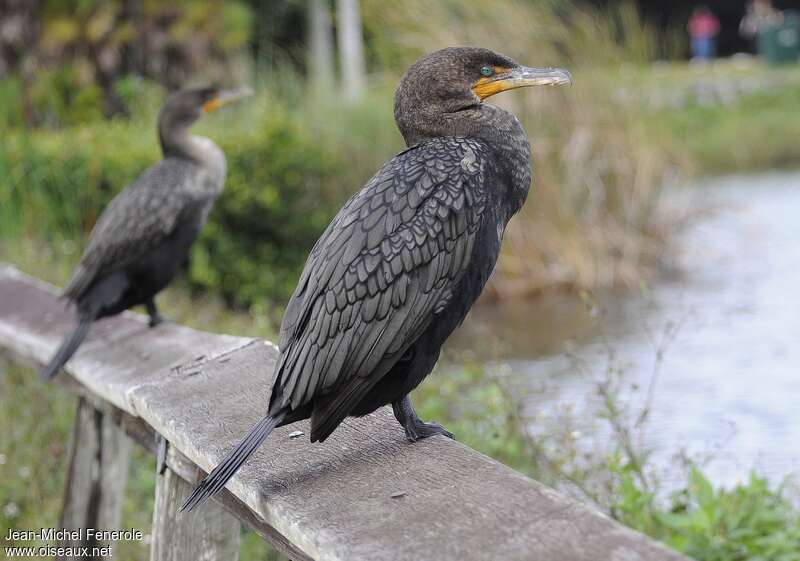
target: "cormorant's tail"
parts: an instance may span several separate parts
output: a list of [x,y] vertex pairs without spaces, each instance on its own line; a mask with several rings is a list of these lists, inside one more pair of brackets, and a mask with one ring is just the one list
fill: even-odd
[[43,381],[47,381],[53,378],[60,370],[65,363],[71,358],[85,338],[88,333],[92,320],[89,318],[81,318],[76,325],[71,333],[63,342],[50,362],[40,373],[40,377]]
[[263,418],[250,431],[230,454],[206,476],[194,490],[181,506],[180,511],[191,510],[221,490],[243,464],[281,421],[285,415],[280,415],[273,417],[268,415]]

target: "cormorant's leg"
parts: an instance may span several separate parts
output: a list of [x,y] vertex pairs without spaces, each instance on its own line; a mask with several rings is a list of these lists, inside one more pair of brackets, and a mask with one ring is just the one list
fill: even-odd
[[154,299],[152,297],[145,301],[145,304],[147,312],[150,317],[149,324],[150,327],[154,327],[158,325],[164,321],[164,318],[160,314],[157,308]]
[[439,424],[434,422],[424,423],[417,415],[408,395],[391,403],[395,417],[405,430],[406,438],[412,442],[432,436],[437,434],[441,434],[449,438],[454,439],[454,435]]

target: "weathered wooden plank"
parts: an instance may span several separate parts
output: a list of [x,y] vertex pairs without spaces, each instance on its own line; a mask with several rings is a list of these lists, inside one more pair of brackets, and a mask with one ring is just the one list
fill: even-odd
[[[57,544],[72,551],[78,551],[83,547],[91,549],[112,545],[95,539],[84,530],[90,528],[113,530],[121,527],[122,506],[127,478],[129,461],[130,441],[113,418],[113,409],[109,406],[97,409],[85,398],[79,397],[70,448],[70,459],[60,522],[60,527],[71,531],[83,529],[78,539],[64,539]],[[77,556],[68,559],[82,559],[85,557]]]
[[[561,561],[663,561],[686,559],[662,546],[464,446],[439,436],[410,445],[389,412],[383,409],[363,419],[349,419],[323,445],[312,445],[304,438],[289,438],[293,431],[309,432],[306,422],[277,430],[228,485],[233,497],[225,493],[220,500],[230,508],[247,507],[248,522],[266,536],[278,536],[303,557],[322,560],[485,559],[557,559]],[[78,355],[69,368],[85,384],[113,393],[131,415],[140,417],[194,463],[207,470],[216,464],[265,410],[276,347],[260,341],[216,340],[216,336],[185,330],[163,347],[157,367],[147,371],[143,383],[132,365],[128,375],[118,376],[115,365],[136,363],[135,355],[161,334],[142,330],[137,345],[103,343],[102,337]],[[6,305],[0,303],[0,345],[20,348],[19,340],[46,357],[56,347],[58,330],[17,307],[9,318]],[[0,270],[0,302],[10,292],[24,298],[53,299],[50,294],[23,278],[5,275]]]
[[[179,514],[178,510],[185,497],[192,489],[192,485],[182,478],[165,464],[162,473],[156,473],[156,492],[151,540],[151,561],[236,561],[239,557],[240,522],[217,503],[211,504],[196,515],[190,518]],[[175,454],[168,448],[167,455]]]

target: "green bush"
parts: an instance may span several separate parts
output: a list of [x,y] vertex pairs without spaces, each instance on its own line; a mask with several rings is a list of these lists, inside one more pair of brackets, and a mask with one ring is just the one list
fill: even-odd
[[634,473],[613,459],[610,463],[611,472],[618,479],[614,495],[616,502],[612,507],[612,515],[626,525],[635,528],[700,561],[800,561],[800,514],[780,488],[772,489],[766,480],[752,474],[747,482],[730,489],[720,488],[715,489],[699,469],[692,467],[686,486],[675,492],[666,505],[661,505],[653,493],[643,489]]
[[89,126],[72,128],[57,132],[17,130],[7,135],[0,147],[0,236],[8,240],[18,235],[43,238],[49,241],[82,241],[107,202],[146,167],[156,161],[158,152],[154,131],[121,122],[113,122]]
[[333,194],[331,183],[336,176],[337,164],[325,155],[302,127],[281,112],[275,111],[249,135],[219,142],[227,156],[229,169],[225,190],[214,210],[210,221],[194,249],[188,277],[194,285],[219,291],[229,302],[242,305],[263,304],[275,299],[285,300],[292,291],[309,250],[331,219],[342,202]]

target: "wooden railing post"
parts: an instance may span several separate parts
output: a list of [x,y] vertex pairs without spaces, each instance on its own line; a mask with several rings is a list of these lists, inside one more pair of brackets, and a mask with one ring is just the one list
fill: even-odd
[[[87,528],[110,530],[120,529],[122,503],[127,479],[131,441],[113,420],[113,410],[110,406],[100,410],[93,405],[82,395],[78,399],[76,415],[70,447],[70,458],[60,523],[60,527],[69,530],[82,530],[81,539],[59,541],[58,546],[74,550],[86,547],[91,552],[93,548],[100,548],[111,545],[91,539],[86,532]],[[83,559],[79,556],[59,559]]]
[[169,449],[166,458],[158,460],[156,490],[151,541],[151,561],[236,561],[239,557],[240,537],[241,527],[239,521],[215,501],[209,501],[196,511],[179,513],[178,509],[194,487],[184,480],[171,469],[162,463],[171,463],[175,453]]

